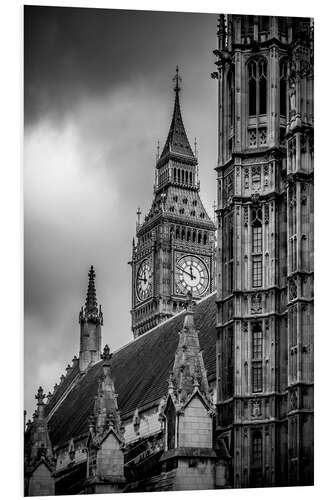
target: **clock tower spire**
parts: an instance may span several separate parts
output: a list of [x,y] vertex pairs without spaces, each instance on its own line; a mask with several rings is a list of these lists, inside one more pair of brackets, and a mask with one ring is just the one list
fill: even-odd
[[183,122],[180,105],[181,78],[178,65],[173,79],[175,96],[173,112],[169,132],[161,154],[157,156],[155,170],[155,181],[152,205],[147,215],[136,226],[136,240],[133,246],[131,263],[132,269],[132,328],[134,337],[139,336],[182,309],[188,292],[192,293],[194,299],[199,299],[212,292],[214,280],[213,272],[214,239],[215,225],[209,217],[200,198],[200,185],[197,174],[198,161],[191,148]]

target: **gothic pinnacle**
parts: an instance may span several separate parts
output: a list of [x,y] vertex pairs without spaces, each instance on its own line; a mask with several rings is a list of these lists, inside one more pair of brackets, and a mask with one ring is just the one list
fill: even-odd
[[93,266],[92,265],[87,276],[89,277],[88,286],[86,300],[85,304],[86,314],[92,313],[96,313],[97,315],[97,302],[96,298],[95,279],[96,274],[95,273]]

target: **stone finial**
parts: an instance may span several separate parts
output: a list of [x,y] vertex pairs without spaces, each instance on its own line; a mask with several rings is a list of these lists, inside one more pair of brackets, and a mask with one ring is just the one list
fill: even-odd
[[66,375],[68,376],[72,370],[72,367],[68,364],[66,368]]
[[92,434],[93,433],[95,429],[95,418],[93,414],[91,415],[90,415],[88,420],[89,430]]
[[35,394],[35,399],[37,399],[37,405],[42,405],[44,404],[44,400],[46,396],[43,391],[43,388],[40,386],[38,390],[36,396]]
[[175,390],[175,384],[174,373],[172,372],[171,371],[167,380],[168,384],[168,392],[169,394],[173,394]]
[[62,374],[60,377],[60,385],[63,384],[64,380],[65,380],[65,376]]
[[72,366],[73,368],[77,366],[78,366],[79,362],[79,360],[77,356],[75,355],[72,360]]
[[103,361],[107,361],[111,360],[112,356],[112,353],[110,353],[110,349],[108,345],[106,344],[101,355],[101,359],[105,360]]
[[193,319],[195,307],[196,304],[193,298],[191,291],[189,291],[187,295],[187,298],[185,302],[185,307],[186,313],[185,311],[184,326],[187,328],[194,327],[194,317]]

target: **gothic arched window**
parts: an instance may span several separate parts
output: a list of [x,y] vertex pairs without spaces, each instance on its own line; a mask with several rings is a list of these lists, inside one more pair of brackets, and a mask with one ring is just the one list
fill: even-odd
[[263,453],[262,432],[259,430],[254,430],[252,434],[251,460],[251,487],[257,487],[261,486],[262,478]]
[[256,111],[257,107],[256,103],[257,91],[257,67],[256,62],[252,60],[249,64],[248,67],[248,72],[249,102],[249,115],[251,116],[256,115]]
[[280,61],[280,116],[286,116],[287,104],[287,62],[284,58],[284,60]]
[[260,59],[258,63],[259,73],[259,114],[266,114],[267,110],[267,65],[265,60],[264,59]]
[[249,116],[263,115],[267,113],[267,64],[265,59],[262,58],[258,60],[251,60],[248,65],[248,92],[249,106],[248,104]]
[[262,287],[262,212],[261,208],[254,209],[252,211],[252,275],[252,287]]
[[263,388],[263,369],[262,365],[263,349],[263,338],[262,329],[260,323],[256,323],[252,329],[252,392],[257,393],[262,392]]
[[231,129],[234,125],[234,84],[233,73],[231,69],[230,68],[227,79],[228,91],[228,110],[229,122],[229,126]]

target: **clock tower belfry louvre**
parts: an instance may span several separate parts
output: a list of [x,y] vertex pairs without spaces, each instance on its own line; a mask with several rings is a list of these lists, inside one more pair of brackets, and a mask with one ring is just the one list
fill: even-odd
[[169,132],[162,153],[158,155],[155,170],[155,180],[152,206],[142,223],[138,219],[136,231],[136,241],[133,239],[132,260],[132,330],[135,337],[139,336],[182,309],[186,296],[190,290],[194,299],[199,299],[212,292],[214,285],[214,239],[215,225],[206,212],[200,197],[200,185],[198,177],[198,161],[189,143],[182,119],[179,98],[181,80],[177,68],[174,83],[175,98],[173,114]]

